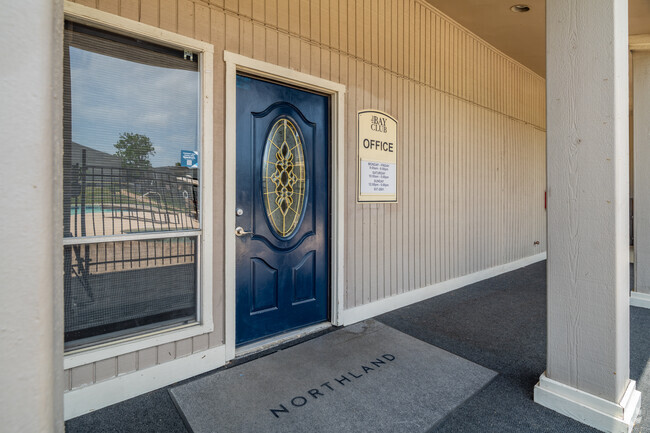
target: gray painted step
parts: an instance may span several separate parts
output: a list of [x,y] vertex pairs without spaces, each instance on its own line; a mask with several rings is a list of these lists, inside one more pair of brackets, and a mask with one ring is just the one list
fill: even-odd
[[425,432],[465,400],[485,386],[497,374],[492,371],[373,320],[368,320],[250,362],[171,389],[172,398],[182,413],[189,428],[196,433],[231,432]]

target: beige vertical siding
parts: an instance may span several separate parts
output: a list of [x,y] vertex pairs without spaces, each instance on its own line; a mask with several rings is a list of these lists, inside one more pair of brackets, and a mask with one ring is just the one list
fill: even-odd
[[[345,308],[350,308],[529,256],[545,251],[545,80],[516,63],[423,2],[416,0],[77,0],[83,4],[211,43],[215,45],[214,86],[214,206],[215,332],[65,372],[68,388],[81,386],[223,344],[223,252],[224,150],[225,70],[222,53],[223,49],[346,84],[345,248]],[[381,109],[399,120],[399,204],[356,204],[356,111],[368,108]]]

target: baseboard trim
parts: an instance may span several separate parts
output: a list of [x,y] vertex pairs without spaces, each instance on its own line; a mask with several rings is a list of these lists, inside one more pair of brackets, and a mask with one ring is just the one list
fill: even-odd
[[635,291],[630,292],[630,306],[638,307],[643,308],[650,309],[650,294],[643,293]]
[[345,310],[341,314],[341,325],[347,326],[390,311],[428,299],[489,278],[541,261],[546,259],[546,252],[545,252],[501,265],[456,278],[380,300],[364,305]]
[[631,379],[620,403],[614,403],[548,378],[544,372],[534,389],[534,402],[604,432],[621,433],[631,433],[640,409],[641,394],[636,388],[636,382]]
[[214,348],[141,370],[126,374],[101,382],[81,388],[66,392],[64,396],[64,419],[68,420],[111,405],[209,371],[225,365],[225,345]]

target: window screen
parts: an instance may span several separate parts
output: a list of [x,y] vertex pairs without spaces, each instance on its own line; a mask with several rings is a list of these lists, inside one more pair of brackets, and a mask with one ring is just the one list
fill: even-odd
[[63,194],[65,333],[66,350],[70,350],[162,327],[175,326],[197,320],[198,254],[201,239],[200,198],[200,79],[197,55],[66,22],[64,60],[64,190]]

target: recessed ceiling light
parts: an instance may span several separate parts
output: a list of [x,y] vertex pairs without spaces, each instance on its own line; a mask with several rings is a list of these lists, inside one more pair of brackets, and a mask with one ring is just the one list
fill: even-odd
[[528,5],[522,4],[516,4],[511,7],[510,10],[514,12],[518,12],[522,13],[530,11],[530,7]]

